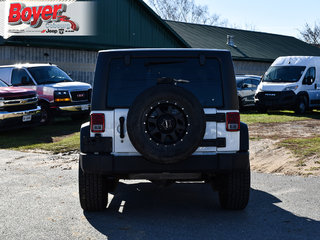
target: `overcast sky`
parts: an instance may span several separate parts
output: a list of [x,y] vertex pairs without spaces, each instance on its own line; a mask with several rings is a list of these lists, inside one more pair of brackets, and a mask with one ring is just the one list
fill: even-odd
[[212,13],[218,14],[223,19],[227,19],[230,24],[235,24],[244,27],[245,25],[254,26],[256,31],[260,31],[293,36],[298,38],[299,34],[298,29],[302,29],[306,22],[310,23],[313,26],[316,21],[320,23],[320,0],[304,0],[302,1],[294,0],[221,0],[195,0],[196,4],[207,5]]

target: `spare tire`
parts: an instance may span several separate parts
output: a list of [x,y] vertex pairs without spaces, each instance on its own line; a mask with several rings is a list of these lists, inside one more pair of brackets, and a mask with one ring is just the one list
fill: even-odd
[[127,120],[127,131],[131,142],[138,152],[142,154],[146,159],[152,162],[164,164],[175,163],[186,159],[198,148],[201,143],[205,133],[206,124],[204,112],[200,103],[192,93],[181,87],[170,84],[160,84],[143,91],[135,100],[129,110]]

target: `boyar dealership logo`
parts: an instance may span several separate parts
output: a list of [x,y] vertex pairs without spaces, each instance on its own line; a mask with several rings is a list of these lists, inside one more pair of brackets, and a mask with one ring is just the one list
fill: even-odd
[[96,34],[96,28],[97,24],[96,20],[97,12],[97,0],[84,1],[68,0],[0,0],[0,36],[6,39],[16,35],[23,36],[75,36],[92,36]]
[[[79,24],[74,21],[69,17],[65,14],[67,10],[67,4],[59,4],[39,6],[33,6],[29,7],[22,3],[11,3],[9,11],[8,24],[12,26],[24,24],[28,25],[32,28],[36,29],[45,26],[40,32],[43,34],[47,33],[54,34],[63,34],[68,32],[72,32],[79,31]],[[28,30],[31,32],[36,32],[33,30]],[[23,31],[29,31],[24,29]]]

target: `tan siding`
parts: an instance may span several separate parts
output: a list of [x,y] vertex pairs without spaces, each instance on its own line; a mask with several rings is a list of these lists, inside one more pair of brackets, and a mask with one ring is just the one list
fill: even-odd
[[269,67],[272,64],[270,63],[261,62],[245,61],[234,61],[234,65],[235,73],[238,74],[242,74],[259,75],[263,75]]
[[[96,51],[71,50],[65,49],[39,48],[27,47],[5,46],[0,46],[0,65],[5,65],[21,63],[50,63],[55,64],[59,66],[67,72],[72,74],[72,78],[77,81],[92,83],[93,81],[94,74],[97,55]],[[46,58],[45,53],[49,54]]]

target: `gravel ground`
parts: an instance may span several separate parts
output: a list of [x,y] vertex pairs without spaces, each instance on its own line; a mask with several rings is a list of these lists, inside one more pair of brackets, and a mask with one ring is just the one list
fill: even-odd
[[320,181],[319,177],[310,177],[306,178],[257,173],[252,173],[252,189],[250,202],[246,210],[237,212],[224,211],[219,208],[217,194],[212,191],[209,185],[201,184],[176,184],[166,188],[159,188],[145,181],[122,181],[119,185],[115,196],[111,195],[111,201],[107,210],[100,213],[88,213],[81,210],[78,200],[77,169],[77,155],[50,155],[0,150],[0,224],[0,239],[135,239],[265,239],[320,239]]

